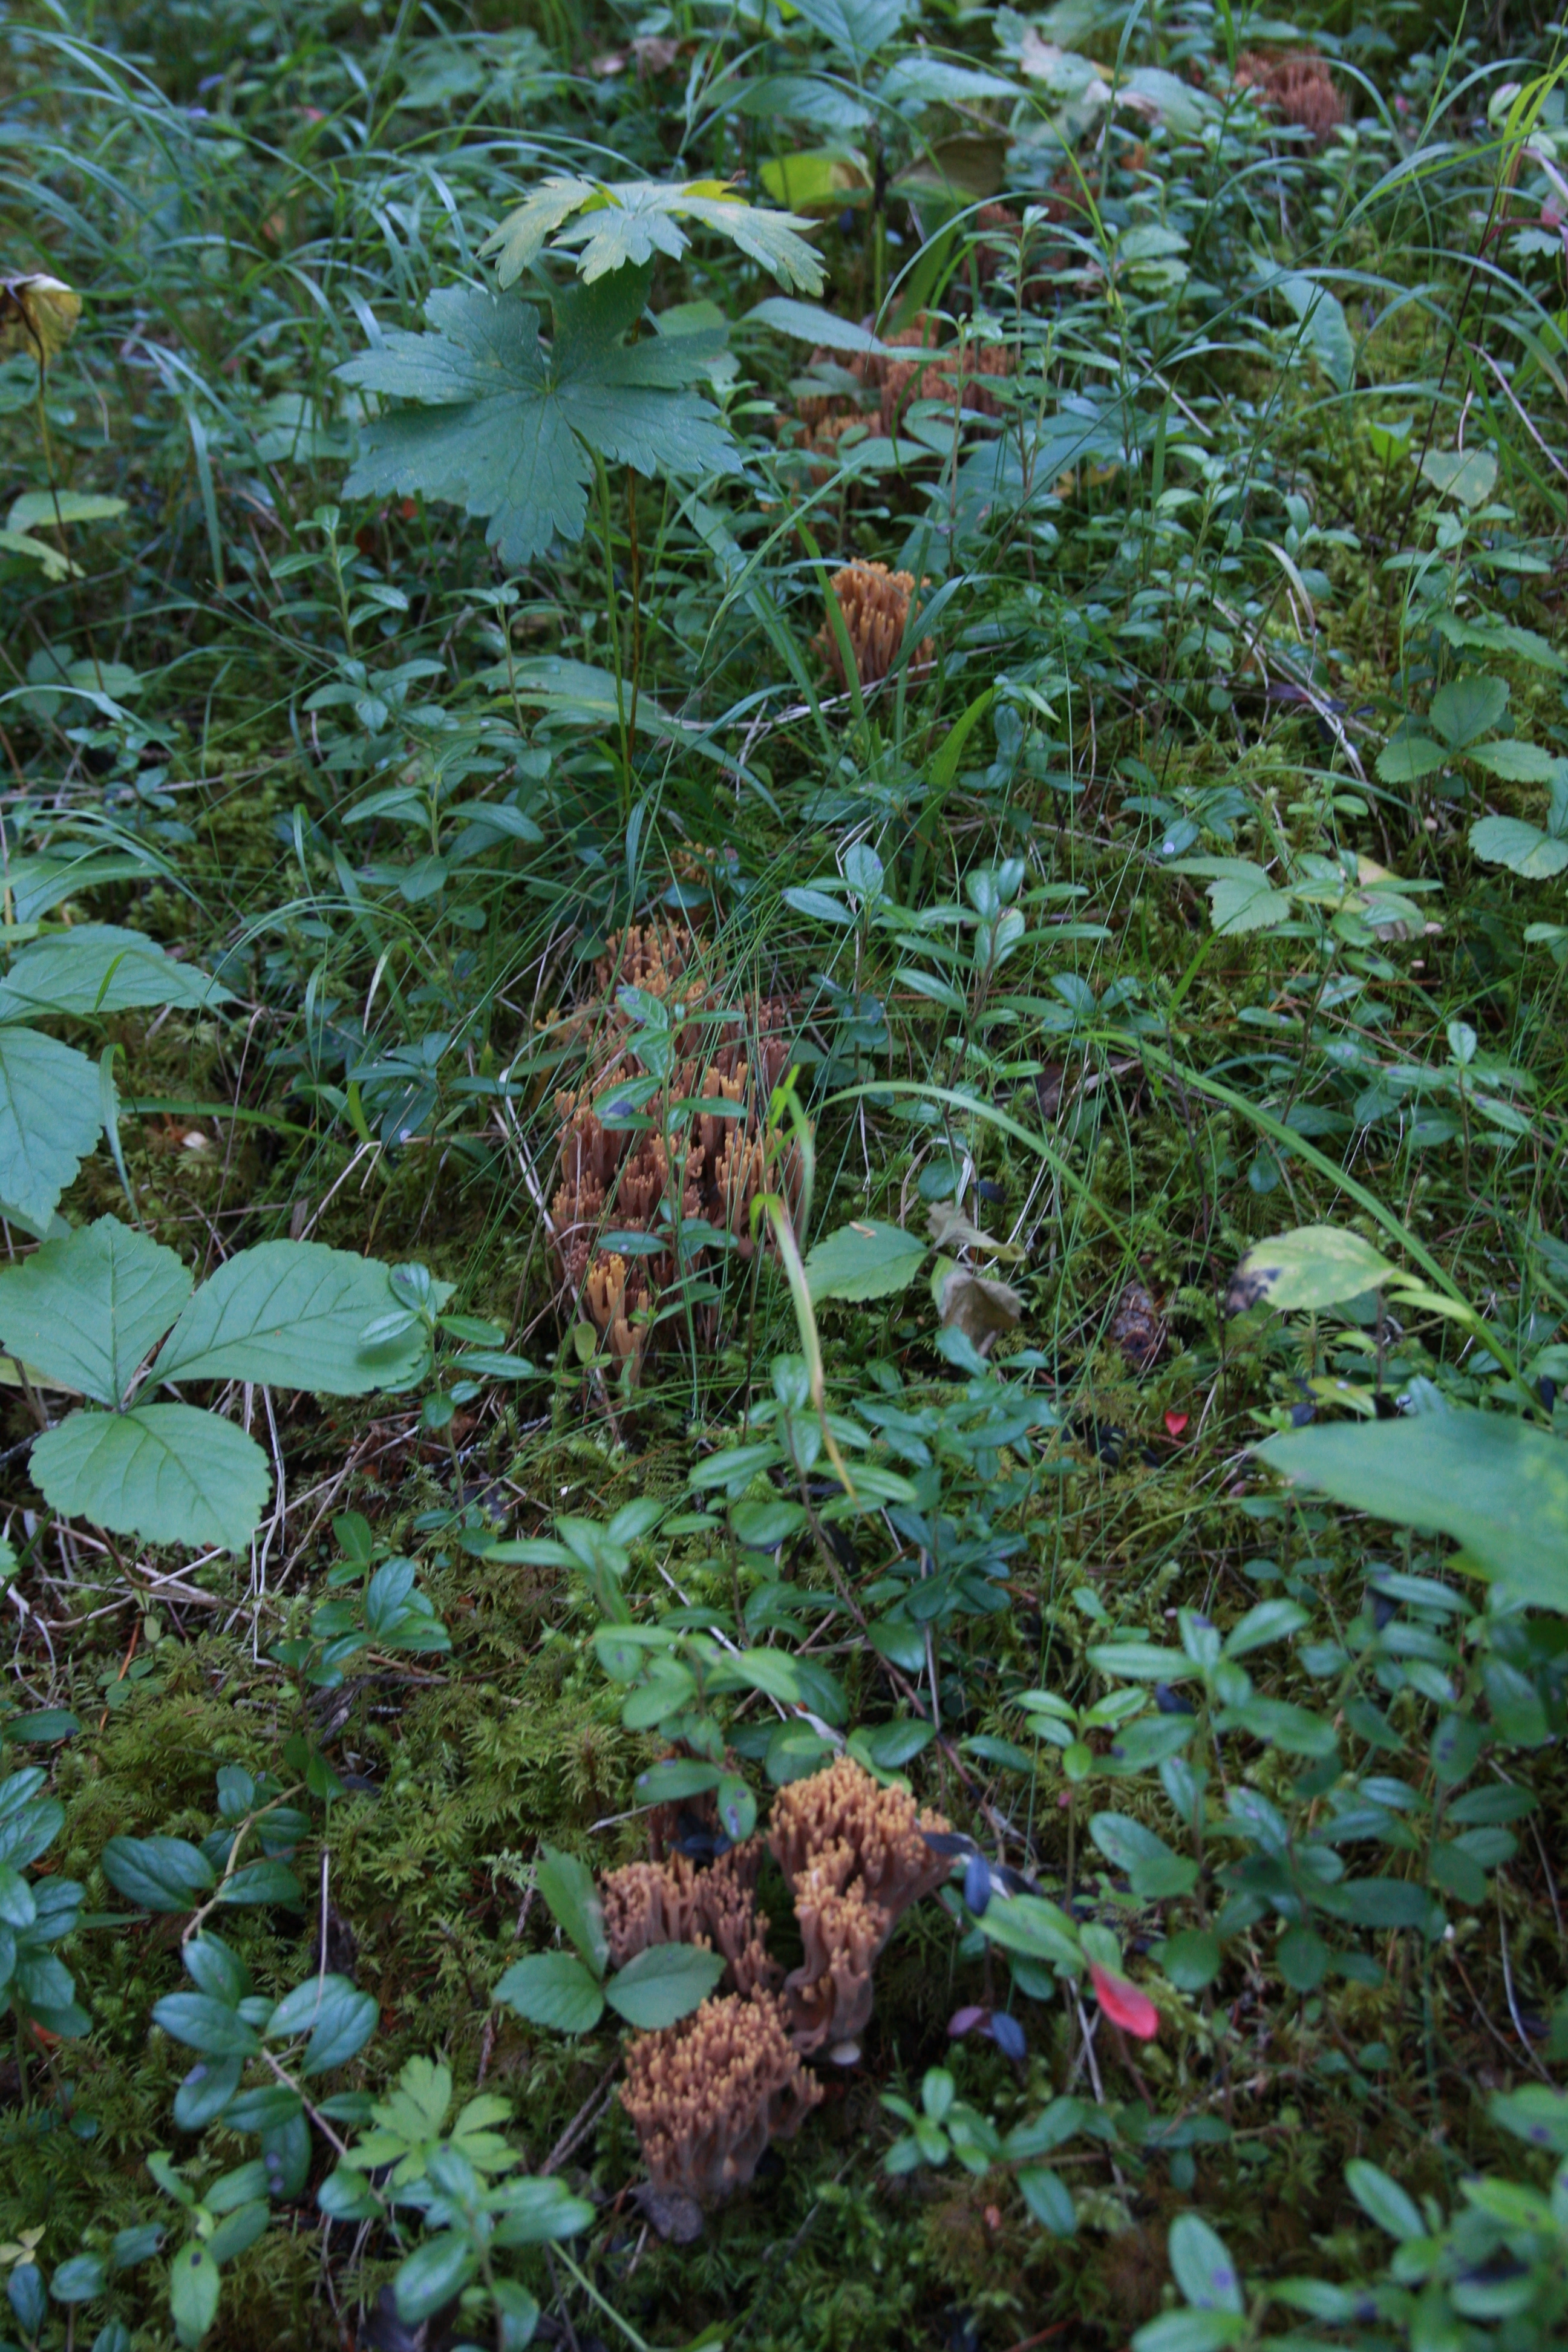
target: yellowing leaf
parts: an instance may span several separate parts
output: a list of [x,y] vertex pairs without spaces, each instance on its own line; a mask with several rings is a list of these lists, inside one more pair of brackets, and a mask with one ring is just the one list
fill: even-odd
[[82,299],[69,286],[49,275],[31,275],[0,279],[0,357],[25,352],[35,358],[43,371],[70,341],[79,318]]

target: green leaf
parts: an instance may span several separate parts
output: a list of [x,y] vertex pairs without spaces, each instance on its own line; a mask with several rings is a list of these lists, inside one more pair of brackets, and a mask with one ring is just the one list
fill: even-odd
[[1393,785],[1415,782],[1443,769],[1451,755],[1443,745],[1419,734],[1404,734],[1385,746],[1376,760],[1376,772],[1381,781]]
[[47,1242],[27,1259],[0,1275],[0,1338],[6,1349],[48,1377],[106,1404],[119,1403],[149,1350],[179,1314],[192,1289],[192,1276],[173,1251],[107,1215],[61,1240]]
[[1275,1948],[1276,1964],[1286,1985],[1302,1995],[1315,1990],[1326,1974],[1331,1955],[1328,1945],[1314,1931],[1299,1926],[1289,1927],[1281,1935]]
[[1224,1959],[1219,1937],[1209,1929],[1186,1929],[1167,1939],[1159,1951],[1160,1965],[1169,1980],[1180,1990],[1190,1993],[1202,1990],[1217,1977]]
[[796,232],[811,225],[792,215],[752,207],[722,181],[605,183],[584,179],[549,178],[498,226],[480,248],[481,258],[497,255],[497,277],[503,290],[537,262],[542,251],[576,252],[579,275],[589,285],[628,266],[642,270],[658,254],[678,261],[690,242],[679,223],[689,220],[725,237],[789,288],[814,294],[821,291],[825,277],[820,260]]
[[14,1022],[48,1013],[85,1015],[108,1014],[132,1008],[168,1005],[195,1009],[230,1002],[230,992],[195,967],[175,961],[145,935],[117,926],[85,924],[56,937],[34,942],[18,954],[0,985],[0,1022]]
[[1241,2278],[1223,2240],[1199,2214],[1189,2210],[1179,2214],[1169,2228],[1169,2252],[1173,2274],[1187,2304],[1196,2310],[1240,2314],[1246,2309]]
[[1294,1229],[1255,1244],[1241,1260],[1228,1289],[1226,1306],[1233,1314],[1265,1300],[1281,1311],[1315,1311],[1326,1308],[1378,1287],[1397,1272],[1373,1245],[1347,1227],[1319,1225]]
[[603,2013],[605,2000],[599,1983],[579,1958],[564,1952],[531,1956],[511,1965],[496,1986],[494,1999],[510,2006],[531,2023],[569,2033],[584,2033],[593,2029]]
[[1497,459],[1489,452],[1478,449],[1460,453],[1427,451],[1421,460],[1419,472],[1441,495],[1451,496],[1471,510],[1484,503],[1495,488],[1498,473]]
[[94,2253],[84,2253],[68,2260],[56,2269],[50,2283],[50,2296],[57,2302],[68,2305],[89,2302],[102,2293],[106,2284],[106,2269],[102,2258]]
[[1568,839],[1548,835],[1538,827],[1522,820],[1496,816],[1480,819],[1469,827],[1468,843],[1474,853],[1486,863],[1501,865],[1526,878],[1547,878],[1568,867]]
[[649,476],[695,477],[733,470],[739,461],[727,430],[710,403],[683,389],[709,366],[711,340],[700,335],[650,339],[628,348],[621,341],[646,301],[647,279],[641,271],[624,271],[556,299],[552,343],[541,343],[538,310],[513,293],[498,300],[458,288],[433,294],[426,307],[431,333],[397,332],[337,372],[349,383],[426,404],[381,417],[362,428],[362,454],[344,487],[351,495],[427,494],[490,519],[488,539],[509,567],[518,570],[546,551],[553,537],[573,543],[584,535],[595,455]]
[[604,1995],[612,2008],[637,2031],[653,2031],[670,2025],[693,2011],[715,1990],[726,1966],[721,1954],[680,1943],[649,1946],[607,1980]]
[[394,2292],[399,2318],[408,2324],[425,2320],[457,2296],[479,2263],[479,2252],[468,2232],[449,2229],[428,2237],[401,2266],[394,2277]]
[[1071,2238],[1076,2233],[1077,2219],[1072,2196],[1058,2175],[1047,2166],[1032,2166],[1018,2171],[1017,2185],[1031,2216],[1058,2239]]
[[1358,2204],[1381,2229],[1397,2240],[1415,2240],[1426,2236],[1426,2226],[1418,2208],[1407,2192],[1374,2164],[1360,2158],[1352,2160],[1345,2166],[1345,2180]]
[[277,1241],[238,1252],[196,1291],[156,1360],[150,1376],[153,1381],[234,1380],[304,1389],[325,1394],[356,1396],[409,1377],[425,1359],[426,1341],[418,1326],[385,1342],[366,1344],[365,1329],[397,1307],[385,1265],[377,1260],[314,1243]]
[[369,2042],[375,2029],[379,2012],[374,1997],[338,1974],[310,1978],[278,2004],[265,2030],[268,2040],[310,2034],[300,2072],[307,2077],[318,2075],[347,2063]]
[[1099,1812],[1091,1817],[1089,1827],[1093,1843],[1112,1864],[1128,1874],[1134,1896],[1146,1901],[1164,1900],[1188,1894],[1198,1880],[1197,1864],[1174,1853],[1156,1833],[1129,1817],[1111,1812]]
[[126,500],[113,496],[50,488],[22,493],[13,501],[6,517],[6,529],[15,532],[30,531],[41,523],[47,527],[114,519],[127,512]]
[[211,1892],[217,1882],[213,1866],[198,1847],[184,1840],[163,1837],[138,1839],[121,1835],[111,1838],[103,1850],[101,1864],[110,1884],[140,1909],[156,1912],[180,1912],[192,1909],[202,1895]]
[[1507,682],[1482,672],[1448,682],[1434,696],[1430,711],[1431,723],[1450,750],[1461,751],[1501,723],[1510,698]]
[[906,15],[907,0],[796,0],[796,13],[814,27],[846,58],[857,67],[865,65],[896,35]]
[[1542,747],[1514,739],[1508,739],[1471,747],[1465,756],[1485,772],[1503,781],[1531,783],[1552,782],[1561,763],[1557,756]]
[[914,1279],[929,1250],[925,1240],[896,1224],[867,1219],[851,1222],[818,1241],[806,1255],[805,1268],[812,1303],[836,1298],[850,1302],[862,1302],[900,1292]]
[[[67,855],[13,856],[5,877],[11,892],[16,921],[22,924],[35,922],[64,900],[110,883],[126,880],[144,883],[170,870],[151,847],[142,846],[132,850],[100,854],[86,847]],[[96,673],[96,665],[89,665],[89,673]]]
[[746,314],[746,324],[763,326],[826,350],[887,356],[896,349],[881,342],[870,330],[836,316],[816,306],[779,296],[763,300]]
[[993,1899],[979,1924],[988,1940],[1023,1957],[1050,1961],[1075,1972],[1084,1965],[1077,1931],[1068,1915],[1046,1898],[1020,1895],[1007,1899]]
[[64,1190],[74,1179],[81,1160],[95,1149],[102,1128],[103,1106],[99,1068],[86,1055],[49,1036],[19,1027],[0,1026],[0,1210],[15,1208],[28,1229],[43,1233]]
[[154,2005],[152,2021],[172,2038],[206,2056],[220,2058],[253,2057],[261,2048],[259,2036],[228,2004],[205,1992],[179,1992],[165,1996]]
[[196,2242],[186,2242],[173,2257],[170,2269],[170,2306],[178,2341],[184,2347],[195,2347],[211,2326],[218,2309],[221,2284],[219,2267],[206,2248]]
[[270,1473],[265,1453],[250,1436],[215,1414],[182,1404],[153,1403],[120,1414],[79,1411],[34,1442],[31,1458],[32,1477],[56,1509],[118,1533],[135,1534],[152,1543],[245,1549],[270,1492]]
[[596,1977],[602,1978],[608,1965],[609,1948],[604,1925],[602,1905],[593,1874],[578,1858],[548,1845],[542,1845],[535,1873],[535,1885],[558,1925],[563,1929]]
[[[552,2178],[521,2178],[506,2183],[496,2202],[502,2214],[495,2231],[495,2243],[509,2247],[543,2243],[580,2233],[595,2221],[595,2207],[585,2199],[573,2194],[562,2180]],[[713,2352],[721,2352],[721,2347],[713,2347]]]
[[1237,2342],[1246,2334],[1244,2319],[1228,2312],[1187,2309],[1167,2312],[1137,2330],[1131,2338],[1131,2352],[1223,2352],[1223,2348]]
[[270,2218],[269,2203],[262,2199],[247,2202],[236,2208],[219,2226],[207,2242],[212,2258],[219,2263],[234,2259],[246,2251],[264,2234]]
[[1568,1449],[1547,1433],[1511,1417],[1464,1408],[1368,1424],[1330,1424],[1273,1437],[1258,1448],[1259,1457],[1283,1475],[1384,1520],[1448,1534],[1491,1573],[1519,1587],[1535,1605],[1568,1614]]
[[1326,288],[1304,274],[1291,273],[1274,281],[1273,289],[1279,292],[1304,328],[1305,341],[1335,389],[1345,394],[1354,386],[1355,346],[1342,303]]
[[1215,932],[1224,936],[1237,936],[1270,927],[1289,918],[1292,905],[1289,891],[1277,890],[1263,869],[1248,860],[1205,856],[1167,861],[1165,870],[1207,877],[1207,890]]
[[1492,2118],[1500,2126],[1534,2147],[1563,2156],[1568,2155],[1568,2094],[1547,2085],[1531,2084],[1511,2094],[1494,2094],[1488,2105]]
[[1226,1732],[1241,1728],[1264,1743],[1288,1753],[1321,1759],[1337,1752],[1337,1736],[1330,1720],[1294,1703],[1258,1696],[1222,1710],[1215,1721],[1215,1729]]

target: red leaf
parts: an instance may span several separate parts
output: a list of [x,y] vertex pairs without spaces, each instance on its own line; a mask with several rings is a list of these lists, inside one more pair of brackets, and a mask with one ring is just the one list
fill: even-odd
[[1158,2032],[1159,2015],[1154,2004],[1135,1986],[1091,1963],[1089,1971],[1092,1986],[1102,2010],[1114,2024],[1139,2040],[1152,2040]]
[[1173,1438],[1179,1438],[1187,1425],[1190,1417],[1188,1413],[1168,1411],[1164,1415],[1164,1424],[1170,1435]]

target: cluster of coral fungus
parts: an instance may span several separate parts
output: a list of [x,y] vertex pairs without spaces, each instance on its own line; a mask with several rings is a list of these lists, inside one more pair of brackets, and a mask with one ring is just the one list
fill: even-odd
[[1239,87],[1251,89],[1259,102],[1284,122],[1307,131],[1317,146],[1322,146],[1345,118],[1345,105],[1321,54],[1311,50],[1243,52],[1237,60],[1236,81]]
[[[613,936],[595,976],[605,1014],[604,1043],[588,1086],[560,1097],[559,1181],[552,1203],[552,1243],[563,1284],[617,1360],[639,1368],[649,1339],[652,1315],[678,1273],[670,1219],[679,1199],[680,1219],[698,1230],[682,1244],[680,1271],[689,1275],[721,1245],[746,1262],[752,1255],[752,1204],[772,1182],[789,1194],[798,1177],[788,1155],[770,1179],[765,1164],[763,1133],[769,1097],[787,1066],[793,1023],[784,1001],[753,997],[729,1013],[696,971],[698,946],[687,929],[651,924]],[[647,1107],[659,1126],[606,1126],[595,1107],[646,1074],[632,1047],[632,1024],[615,1001],[624,988],[635,988],[666,1004],[674,1060],[668,1080],[668,1103],[710,1105],[668,1117],[659,1097]],[[664,1239],[664,1245],[631,1257],[600,1244],[605,1231]],[[710,1338],[711,1307],[700,1310],[701,1336]]]
[[768,1917],[756,1908],[755,1889],[765,1842],[756,1835],[703,1869],[676,1852],[612,1873],[601,1885],[611,1957],[618,1966],[653,1944],[683,1941],[719,1950],[727,1963],[721,1990],[675,2026],[635,2037],[627,2047],[622,2101],[636,2128],[655,2190],[711,2201],[749,2181],[769,2140],[792,2136],[824,2093],[802,2060],[852,2041],[870,2019],[875,1962],[904,1910],[943,1881],[949,1866],[923,1834],[946,1831],[946,1822],[841,1757],[832,1767],[784,1788],[774,1801],[767,1843],[793,1897],[805,1958],[786,1977],[767,1949]]
[[[883,563],[856,561],[833,574],[830,592],[842,620],[860,686],[867,688],[883,680],[898,661],[908,623],[915,583],[908,572],[890,572]],[[841,688],[847,687],[848,676],[841,643],[830,612],[813,644],[828,664]],[[922,638],[911,652],[908,673],[912,680],[929,674],[935,656],[932,638]]]
[[[885,337],[878,350],[853,354],[845,371],[854,381],[854,392],[800,393],[795,399],[796,415],[805,429],[804,447],[814,455],[830,458],[840,437],[852,427],[868,424],[873,410],[883,434],[895,434],[914,402],[931,401],[993,417],[1001,413],[993,383],[1015,373],[1015,352],[1007,344],[984,341],[971,334],[940,345],[937,321],[921,312],[911,324]],[[815,370],[837,369],[836,355],[820,348],[813,352],[810,366]],[[982,257],[981,278],[994,274],[997,257],[987,249]],[[1018,225],[1001,208],[985,208],[1013,231]]]

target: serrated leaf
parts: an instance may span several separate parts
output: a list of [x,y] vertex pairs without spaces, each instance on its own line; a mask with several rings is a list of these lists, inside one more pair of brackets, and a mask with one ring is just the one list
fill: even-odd
[[1494,1573],[1521,1587],[1535,1605],[1568,1614],[1568,1449],[1547,1433],[1506,1414],[1458,1408],[1365,1425],[1331,1424],[1270,1438],[1258,1449],[1259,1458],[1285,1475],[1349,1506],[1400,1525],[1444,1531]]
[[510,2006],[531,2023],[563,2032],[579,2033],[590,2031],[604,2012],[605,1997],[599,1984],[581,1960],[570,1953],[557,1952],[531,1956],[511,1965],[496,1986],[494,1999]]
[[681,1943],[650,1946],[605,1982],[605,1996],[611,2008],[638,2031],[655,2031],[671,2024],[696,2009],[716,1988],[725,1966],[722,1955]]
[[860,1303],[900,1292],[916,1277],[929,1247],[921,1236],[885,1221],[855,1220],[814,1244],[805,1261],[807,1281],[813,1304],[834,1298]]
[[31,1229],[44,1232],[64,1189],[73,1181],[82,1160],[95,1149],[102,1129],[103,1101],[99,1068],[89,1057],[51,1036],[16,1026],[0,1026],[0,1202],[16,1207]]
[[63,1239],[47,1243],[27,1259],[0,1275],[0,1342],[51,1379],[105,1403],[115,1404],[124,1396],[143,1358],[178,1315],[192,1291],[192,1276],[174,1252],[109,1215]]
[[227,1002],[231,993],[198,968],[176,961],[155,942],[138,932],[111,925],[79,925],[60,936],[36,941],[18,953],[0,986],[0,1022],[13,1022],[48,1013],[86,1015],[107,1014],[132,1008],[170,1005],[194,1010]]
[[519,569],[546,551],[553,536],[573,543],[584,534],[595,454],[648,476],[694,477],[734,470],[740,459],[712,404],[684,388],[709,365],[710,339],[699,335],[621,341],[647,299],[647,276],[633,269],[557,297],[552,343],[541,342],[538,310],[514,293],[499,299],[458,288],[433,294],[425,307],[430,333],[396,332],[337,372],[348,383],[425,404],[383,416],[362,428],[362,455],[344,485],[350,495],[426,494],[490,519],[487,538],[508,565]]
[[1289,893],[1276,889],[1265,871],[1251,861],[1205,856],[1169,861],[1169,870],[1205,877],[1215,931],[1225,936],[1237,936],[1270,926],[1288,918],[1292,908]]
[[149,1542],[243,1550],[270,1494],[270,1473],[263,1449],[247,1433],[215,1414],[180,1404],[153,1402],[121,1414],[80,1411],[34,1441],[31,1475],[49,1503],[65,1515],[81,1517],[114,1532],[138,1535]]
[[645,268],[658,254],[678,261],[690,242],[680,224],[689,220],[723,236],[786,286],[815,295],[824,283],[823,265],[797,231],[810,225],[790,215],[751,206],[722,181],[605,183],[588,179],[550,178],[502,221],[480,248],[481,257],[497,256],[497,275],[503,290],[533,265],[544,250],[576,252],[578,273],[588,285],[626,268]]
[[897,33],[907,12],[907,0],[797,0],[796,13],[817,30],[841,55],[858,67],[864,65]]
[[1510,698],[1507,682],[1484,672],[1448,681],[1433,698],[1429,717],[1438,735],[1452,750],[1462,750],[1501,723]]
[[1503,866],[1525,878],[1547,878],[1568,867],[1568,838],[1552,837],[1526,821],[1504,817],[1487,817],[1478,821],[1469,828],[1468,840],[1472,852],[1485,862]]
[[1560,765],[1559,758],[1542,747],[1516,739],[1503,739],[1493,742],[1470,745],[1464,756],[1486,772],[1504,782],[1532,783],[1551,783]]
[[152,1369],[152,1380],[241,1380],[352,1397],[407,1377],[424,1359],[426,1345],[420,1325],[373,1347],[365,1342],[366,1328],[398,1305],[381,1261],[313,1243],[278,1241],[238,1252],[200,1287],[184,1310]]
[[1407,734],[1388,744],[1378,755],[1376,772],[1381,781],[1390,784],[1406,783],[1419,781],[1442,770],[1451,755],[1444,745],[1420,735]]

